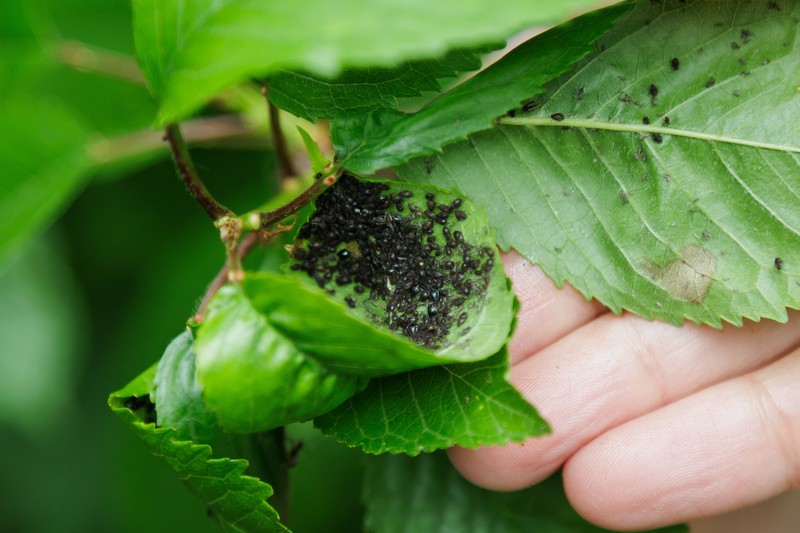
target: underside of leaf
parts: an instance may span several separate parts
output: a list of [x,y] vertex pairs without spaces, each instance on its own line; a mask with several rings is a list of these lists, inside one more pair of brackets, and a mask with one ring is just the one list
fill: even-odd
[[597,43],[597,51],[548,87],[544,94],[531,94],[530,103],[509,113],[494,130],[480,133],[436,156],[399,169],[403,178],[456,188],[488,208],[502,247],[515,247],[559,283],[566,279],[588,297],[594,297],[618,313],[625,308],[645,317],[680,323],[684,318],[717,326],[724,320],[740,325],[742,318],[787,320],[786,307],[800,308],[800,128],[795,127],[800,108],[800,2],[676,1],[643,3]]
[[272,487],[256,478],[243,474],[248,465],[246,461],[212,457],[212,447],[178,439],[175,429],[168,427],[157,427],[152,419],[152,411],[147,392],[151,388],[155,367],[150,369],[126,387],[110,396],[109,406],[149,448],[152,453],[162,459],[188,486],[192,491],[208,505],[209,513],[216,518],[222,528],[228,531],[268,532],[283,533],[289,532],[280,522],[277,512],[265,501],[273,494]]
[[501,445],[510,441],[521,442],[530,437],[543,435],[549,432],[549,427],[536,411],[505,378],[508,369],[507,352],[503,350],[491,358],[473,363],[442,366],[372,380],[366,389],[334,410],[316,419],[315,426],[348,446],[358,447],[370,454],[393,453],[417,454],[459,445],[474,448],[485,445]]

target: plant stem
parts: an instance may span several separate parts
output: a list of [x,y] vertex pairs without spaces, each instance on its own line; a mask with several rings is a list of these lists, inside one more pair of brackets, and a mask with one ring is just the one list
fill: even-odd
[[[227,261],[209,285],[193,318],[193,321],[199,324],[203,319],[209,303],[212,298],[220,288],[229,282],[230,263]],[[256,233],[249,233],[243,239],[238,248],[238,256],[240,259],[245,257],[259,241],[259,235]]]
[[274,224],[295,214],[337,181],[343,169],[339,168],[331,174],[317,179],[305,190],[290,202],[272,211],[257,213],[252,213],[248,216],[243,217],[244,229],[256,230],[260,229],[265,230]]
[[78,71],[95,73],[117,78],[134,84],[145,85],[145,80],[136,62],[132,57],[113,51],[91,46],[77,41],[68,40],[61,43],[58,47],[58,56],[62,63]]
[[279,108],[268,99],[268,90],[266,86],[262,86],[262,93],[267,101],[269,118],[270,128],[278,158],[279,163],[284,177],[295,176],[297,173],[289,153],[286,141],[280,123]]
[[[163,133],[149,130],[145,130],[125,134],[96,141],[88,148],[94,162],[98,165],[106,165],[126,160],[158,153],[168,150],[164,145]],[[231,114],[190,120],[182,124],[182,132],[187,142],[192,144],[210,141],[221,141],[231,139],[236,139],[240,141],[248,141],[248,146],[253,145],[253,141],[258,141],[260,146],[264,145],[265,137],[258,135],[242,123],[240,116]]]
[[168,142],[181,178],[191,195],[206,212],[215,224],[219,227],[220,221],[227,217],[235,217],[234,213],[214,199],[204,185],[197,172],[191,159],[188,148],[177,124],[170,124],[166,129],[165,138]]

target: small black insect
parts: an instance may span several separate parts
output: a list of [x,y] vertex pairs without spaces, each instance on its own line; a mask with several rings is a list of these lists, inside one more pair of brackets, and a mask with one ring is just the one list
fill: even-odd
[[652,136],[653,141],[657,143],[661,143],[663,140],[662,136],[661,134],[656,132],[657,133],[653,133]]
[[783,261],[781,258],[777,257],[774,260],[774,264],[776,269],[780,271],[783,267]]
[[562,113],[555,113],[551,115],[551,119],[555,121],[563,121],[565,117],[564,116]]
[[680,66],[680,62],[679,58],[675,57],[673,57],[670,61],[671,68],[676,71],[679,70]]
[[710,77],[707,81],[705,85],[705,88],[709,88],[713,87],[716,83],[716,81],[714,77]]
[[529,102],[523,105],[522,110],[524,112],[529,112],[535,110],[538,106],[539,108],[539,103],[538,103],[534,101],[533,102]]
[[651,84],[648,89],[649,95],[653,98],[657,97],[659,93],[659,90],[657,86],[653,84]]
[[642,119],[642,123],[646,125],[648,125],[650,124],[650,120],[649,117],[645,116]]
[[739,44],[735,42],[731,42],[730,47],[732,48],[730,49],[736,50],[740,48],[740,46]]
[[663,119],[663,121],[665,125],[669,125],[670,123],[670,118],[669,116],[665,116]]
[[748,29],[743,29],[740,33],[740,37],[741,41],[745,44],[747,44],[754,35],[752,31]]

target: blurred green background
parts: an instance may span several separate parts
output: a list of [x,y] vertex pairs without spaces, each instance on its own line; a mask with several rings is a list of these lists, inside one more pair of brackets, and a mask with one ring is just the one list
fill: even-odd
[[[106,407],[107,396],[157,360],[172,337],[178,334],[225,258],[216,233],[204,213],[186,193],[164,148],[111,166],[94,167],[80,194],[69,193],[54,224],[39,225],[31,242],[15,248],[0,268],[0,532],[218,531],[202,504]],[[130,7],[128,0],[5,0],[0,8],[0,95],[5,103],[45,101],[68,109],[98,140],[149,129],[155,107],[143,85],[69,65],[94,58],[75,56],[75,42],[118,54],[123,67],[134,57]],[[292,524],[296,531],[359,531],[361,510],[359,506],[360,456],[314,433],[308,426],[294,428],[290,438],[304,442],[299,465],[292,470]],[[210,189],[227,205],[236,210],[252,209],[275,191],[275,157],[265,138],[240,150],[210,143],[195,152],[196,162]],[[0,193],[10,191],[12,177],[0,175]]]

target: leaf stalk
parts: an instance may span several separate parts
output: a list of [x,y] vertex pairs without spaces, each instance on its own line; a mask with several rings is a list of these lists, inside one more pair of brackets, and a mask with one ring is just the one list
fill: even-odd
[[235,214],[226,207],[216,201],[207,189],[199,176],[189,153],[188,147],[183,137],[178,124],[171,124],[166,128],[165,139],[169,145],[180,176],[190,194],[205,211],[217,227],[221,227],[223,220],[227,217],[235,218]]

